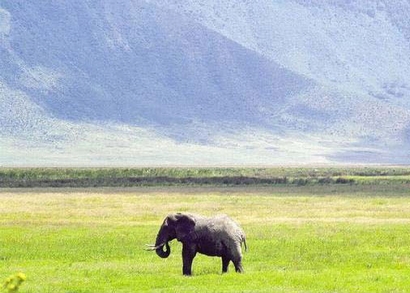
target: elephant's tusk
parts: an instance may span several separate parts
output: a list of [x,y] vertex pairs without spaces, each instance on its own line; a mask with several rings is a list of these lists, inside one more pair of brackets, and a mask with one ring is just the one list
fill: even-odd
[[165,243],[161,243],[161,244],[156,246],[153,244],[146,244],[146,246],[149,247],[145,249],[148,251],[153,251],[162,247],[166,244]]

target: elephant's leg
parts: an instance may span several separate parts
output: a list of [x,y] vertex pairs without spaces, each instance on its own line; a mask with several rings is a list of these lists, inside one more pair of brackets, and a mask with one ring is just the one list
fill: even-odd
[[233,261],[235,268],[236,272],[241,273],[245,272],[244,271],[242,266],[242,262],[240,261]]
[[193,260],[196,255],[196,250],[194,246],[190,246],[185,244],[184,243],[182,251],[183,265],[183,275],[185,275],[190,276],[192,273],[192,264]]
[[222,273],[226,273],[228,270],[228,266],[230,261],[229,257],[225,256],[222,256]]
[[242,255],[240,249],[240,247],[238,250],[234,251],[232,258],[232,261],[234,264],[236,272],[242,273],[243,272],[244,272],[242,265]]
[[241,245],[239,242],[232,246],[231,245],[232,249],[228,250],[228,256],[230,260],[232,260],[233,263],[235,267],[236,272],[242,273],[244,271],[242,265],[242,256]]

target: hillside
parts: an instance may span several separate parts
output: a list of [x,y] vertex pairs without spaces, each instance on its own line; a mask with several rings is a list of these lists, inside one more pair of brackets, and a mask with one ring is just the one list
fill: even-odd
[[42,1],[4,0],[0,4],[0,107],[1,165],[11,166],[44,165],[48,166],[93,165],[194,165],[368,163],[410,164],[410,20],[410,4],[406,1],[298,1],[220,1],[132,0]]

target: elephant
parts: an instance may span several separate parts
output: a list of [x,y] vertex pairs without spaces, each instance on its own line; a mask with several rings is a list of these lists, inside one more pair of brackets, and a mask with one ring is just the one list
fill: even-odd
[[204,254],[210,256],[222,257],[222,273],[228,272],[228,266],[231,260],[235,267],[236,272],[243,273],[242,260],[242,242],[246,252],[247,248],[245,234],[241,227],[226,215],[220,215],[212,217],[207,217],[186,213],[175,213],[167,216],[164,220],[157,235],[155,245],[148,245],[150,250],[154,250],[160,258],[167,258],[171,252],[169,242],[175,238],[182,243],[183,275],[190,276],[192,273],[192,262],[197,253]]

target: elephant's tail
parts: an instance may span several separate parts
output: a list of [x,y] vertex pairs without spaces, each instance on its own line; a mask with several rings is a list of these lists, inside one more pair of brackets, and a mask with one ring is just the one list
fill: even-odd
[[242,239],[242,243],[244,244],[245,252],[249,251],[248,250],[248,248],[246,242],[246,238],[243,234]]

